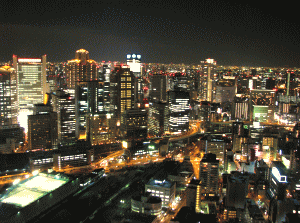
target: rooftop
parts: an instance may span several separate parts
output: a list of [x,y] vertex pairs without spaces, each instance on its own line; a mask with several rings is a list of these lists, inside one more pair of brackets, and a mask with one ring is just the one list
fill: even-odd
[[60,187],[69,181],[69,179],[61,176],[60,174],[52,175],[54,174],[45,174],[41,173],[21,182],[15,185],[14,185],[7,189],[6,193],[4,193],[0,199],[1,204],[10,204],[17,208],[21,208],[26,206],[42,197]]
[[162,180],[150,179],[147,184],[148,185],[154,186],[167,188],[171,188],[174,184],[174,182],[171,182],[166,180]]

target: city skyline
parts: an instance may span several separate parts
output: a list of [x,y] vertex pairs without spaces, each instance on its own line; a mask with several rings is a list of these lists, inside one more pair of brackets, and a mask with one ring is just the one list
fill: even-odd
[[244,4],[229,3],[224,1],[213,1],[209,3],[184,3],[168,4],[160,1],[142,2],[136,1],[126,2],[120,1],[115,3],[87,1],[75,2],[77,1],[46,4],[38,3],[34,4],[24,3],[7,5],[2,8],[2,16],[0,25],[1,35],[1,45],[0,60],[4,62],[11,61],[14,54],[26,57],[35,57],[47,54],[48,61],[58,62],[72,59],[75,50],[82,48],[87,49],[96,61],[124,61],[126,53],[137,53],[142,55],[142,62],[151,63],[184,63],[189,64],[198,63],[205,58],[215,58],[219,64],[225,65],[266,66],[278,66],[297,67],[300,56],[300,48],[297,38],[299,27],[294,21],[295,16],[294,9],[287,10],[287,6],[263,8],[255,2]]

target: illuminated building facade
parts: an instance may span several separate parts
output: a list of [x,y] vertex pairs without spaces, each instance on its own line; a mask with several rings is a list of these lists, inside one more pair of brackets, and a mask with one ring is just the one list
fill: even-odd
[[247,120],[251,119],[250,118],[249,114],[250,112],[249,107],[250,109],[250,105],[249,98],[247,97],[234,97],[232,113],[232,119],[234,120],[238,119],[242,121]]
[[70,89],[75,89],[76,83],[76,82],[81,81],[99,80],[98,79],[98,64],[93,60],[89,59],[89,52],[84,49],[81,49],[76,51],[75,55],[75,59],[71,60],[68,61],[66,68],[66,76],[67,88]]
[[34,108],[33,115],[28,115],[28,142],[29,150],[33,151],[40,150],[44,150],[53,149],[57,148],[57,117],[56,113],[52,112],[51,106],[42,104],[36,104]]
[[135,79],[135,92],[134,94],[136,98],[135,99],[136,102],[141,102],[143,98],[142,75],[141,59],[141,55],[137,54],[127,54],[127,64],[129,67],[131,72],[133,72]]
[[120,129],[121,131],[121,135],[122,139],[126,139],[127,141],[136,142],[138,141],[143,142],[147,137],[147,128],[148,112],[144,109],[133,109],[129,110],[126,110],[122,113]]
[[104,107],[104,101],[103,92],[104,94],[103,82],[97,81],[79,81],[76,86],[75,95],[75,116],[76,120],[75,125],[75,134],[76,138],[86,138],[87,125],[86,124],[87,117],[91,115],[101,114],[105,114]]
[[34,104],[43,103],[44,95],[49,92],[49,88],[46,79],[46,55],[43,55],[42,58],[18,58],[15,54],[13,57],[13,65],[14,69],[17,73],[17,87],[18,101],[19,121],[22,127],[26,127],[24,128],[27,129],[27,115],[32,113]]
[[17,116],[18,112],[17,95],[17,80],[16,73],[11,67],[7,66],[2,66],[4,67],[0,67],[0,114],[1,112],[0,121],[0,126],[3,126],[14,125],[18,124]]
[[153,102],[155,103],[151,103],[149,108],[148,123],[148,134],[155,136],[161,136],[165,134],[168,129],[168,113],[169,109],[168,108],[167,103],[159,102]]
[[151,215],[158,215],[161,213],[162,209],[162,199],[158,197],[153,196],[152,197],[150,192],[144,192],[144,194],[140,195],[133,196],[131,199],[131,211],[134,212],[146,214]]
[[200,66],[200,72],[201,72],[199,80],[198,91],[198,99],[202,101],[207,101],[212,102],[213,100],[212,96],[213,92],[212,93],[213,87],[213,81],[216,70],[216,61],[213,60],[215,59],[206,59],[206,61],[201,61]]
[[162,206],[165,207],[169,207],[175,199],[176,186],[175,182],[171,182],[166,180],[150,179],[145,185],[145,192],[150,192],[152,196],[159,197],[162,201]]
[[120,134],[118,133],[122,115],[126,111],[135,108],[134,86],[135,85],[133,72],[131,72],[129,68],[124,68],[120,66],[117,66],[110,76],[110,102],[111,110],[112,114],[109,126],[116,135],[117,136]]
[[58,141],[58,145],[64,146],[65,145],[71,145],[75,143],[75,98],[68,94],[64,91],[60,90],[56,90],[52,95],[53,107],[53,111],[57,113],[57,119]]
[[254,107],[255,105],[259,110],[261,106],[268,106],[267,111],[267,120],[273,121],[274,120],[275,102],[275,97],[276,91],[274,90],[262,90],[253,89],[250,93],[251,115],[249,116],[253,119],[251,120],[255,119],[254,112],[255,114]]
[[189,93],[184,91],[169,91],[168,94],[169,119],[169,132],[174,134],[178,134],[189,131],[189,122],[190,104]]
[[209,154],[205,154],[203,158],[200,162],[199,174],[197,178],[201,181],[201,193],[206,195],[211,194],[215,195],[219,194],[218,187],[219,166],[219,160],[216,159],[216,155],[211,153],[207,153]]
[[270,199],[275,198],[273,199],[284,200],[286,197],[286,191],[288,182],[287,179],[287,171],[285,167],[281,162],[282,161],[273,161],[271,165],[269,179],[270,185],[268,190],[267,191],[267,197]]

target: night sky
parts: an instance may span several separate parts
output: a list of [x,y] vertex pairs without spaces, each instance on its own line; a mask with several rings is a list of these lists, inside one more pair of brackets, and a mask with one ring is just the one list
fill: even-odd
[[37,1],[31,1],[5,1],[0,8],[0,61],[6,62],[11,60],[13,54],[23,57],[39,57],[46,53],[48,57],[48,61],[57,62],[73,59],[76,50],[83,48],[90,52],[90,58],[99,61],[125,61],[126,53],[138,53],[142,55],[142,62],[151,63],[184,63],[188,64],[197,63],[207,58],[214,58],[219,65],[272,66],[279,66],[300,67],[300,26],[297,9],[290,4],[286,5],[282,2],[278,3],[272,2],[268,5],[261,1],[255,1],[236,3],[232,1],[166,1],[136,1],[132,0],[120,1],[89,1],[85,0]]

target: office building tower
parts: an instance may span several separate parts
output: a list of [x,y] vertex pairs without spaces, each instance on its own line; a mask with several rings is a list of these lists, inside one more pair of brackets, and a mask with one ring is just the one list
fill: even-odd
[[75,96],[75,116],[76,120],[75,129],[75,135],[77,139],[85,139],[86,137],[87,126],[86,123],[87,117],[91,116],[89,115],[103,114],[105,113],[104,108],[104,101],[103,92],[104,94],[103,82],[95,80],[93,81],[80,81],[76,83]]
[[216,85],[216,97],[215,99],[216,103],[222,103],[229,102],[233,102],[236,92],[236,88],[235,79],[223,79],[219,81],[218,81]]
[[56,90],[51,96],[51,98],[53,106],[53,111],[57,113],[57,119],[58,141],[58,145],[62,146],[71,145],[75,143],[75,98],[68,94],[64,91],[60,90]]
[[27,129],[27,115],[33,112],[34,105],[39,103],[43,103],[44,95],[49,92],[49,87],[46,80],[46,55],[43,55],[42,58],[20,58],[14,54],[13,59],[13,66],[17,74],[17,87],[18,101],[19,121],[22,127],[26,127],[24,128]]
[[223,166],[226,156],[226,151],[231,148],[231,141],[228,139],[218,135],[213,135],[209,136],[204,136],[200,141],[200,147],[202,151],[205,151],[205,153],[211,153],[216,155],[216,159],[219,160],[220,163],[219,164]]
[[198,84],[199,93],[198,91],[199,96],[199,100],[213,102],[212,93],[214,76],[216,71],[216,61],[213,60],[215,59],[206,59],[206,61],[201,61],[200,66],[200,73],[201,71],[199,85]]
[[127,64],[129,67],[131,72],[133,72],[135,79],[135,89],[134,87],[135,94],[134,92],[135,98],[135,102],[140,104],[143,99],[143,93],[142,78],[141,55],[137,54],[127,54]]
[[271,166],[269,174],[269,179],[270,185],[268,189],[266,194],[269,199],[284,200],[286,197],[286,193],[288,182],[287,174],[287,170],[285,166],[283,165],[281,161],[273,161],[271,164]]
[[249,117],[250,110],[249,112],[250,106],[250,101],[248,97],[234,97],[234,100],[232,105],[233,107],[231,117],[232,115],[232,120],[238,120],[242,121],[249,120],[250,116]]
[[276,91],[274,90],[260,90],[252,89],[250,93],[250,105],[251,103],[250,110],[251,111],[250,116],[251,120],[256,121],[263,121],[267,120],[272,121],[274,120],[275,102],[275,97]]
[[127,110],[129,110],[135,108],[134,99],[134,77],[133,72],[131,72],[129,68],[122,68],[121,66],[117,66],[114,71],[111,75],[110,80],[110,97],[111,113],[112,111],[110,126],[112,129],[115,128],[114,132],[119,136],[117,128],[120,126],[122,114]]
[[248,175],[243,174],[239,172],[233,172],[228,176],[227,181],[226,198],[226,202],[225,200],[226,207],[231,207],[237,209],[244,209],[245,207],[246,201],[246,197],[248,193],[249,177]]
[[148,134],[152,136],[163,136],[168,130],[168,115],[169,109],[166,102],[154,102],[154,103],[150,103],[149,109],[148,122]]
[[156,73],[149,75],[150,84],[149,93],[149,98],[151,102],[156,102],[160,101],[165,102],[167,101],[167,75],[163,73],[164,74],[154,74]]
[[33,111],[33,115],[28,115],[28,142],[29,150],[34,151],[38,150],[42,150],[57,149],[57,113],[52,112],[52,108],[50,105],[40,104],[36,104]]
[[219,195],[218,186],[219,166],[219,160],[216,159],[216,155],[211,153],[206,153],[200,163],[199,174],[197,177],[201,182],[201,193],[206,195],[207,194]]
[[15,70],[14,70],[9,66],[4,66],[0,67],[0,114],[1,112],[0,121],[0,126],[5,126],[14,125],[18,124],[17,115],[18,115],[17,92],[17,79]]
[[163,207],[169,207],[175,199],[175,196],[176,186],[175,182],[171,182],[166,180],[156,179],[151,178],[145,185],[145,192],[150,192],[151,194],[151,196],[153,196],[161,198]]
[[174,73],[169,76],[170,84],[170,90],[173,91],[185,91],[189,92],[191,90],[190,87],[190,82],[191,82],[188,77],[186,73],[180,73],[176,72],[178,73]]
[[169,91],[168,94],[169,119],[169,132],[172,134],[178,134],[186,132],[189,130],[189,118],[190,106],[189,93],[184,91]]
[[24,129],[22,126],[21,128],[19,124],[14,124],[12,125],[0,126],[0,153],[5,154],[14,153],[19,147],[20,146],[24,144],[25,140],[25,134]]
[[104,110],[106,114],[110,114],[111,110],[110,101],[110,77],[111,73],[110,64],[103,64],[102,66],[102,70],[100,70],[99,77],[99,81],[103,82],[103,94]]
[[71,60],[69,60],[66,66],[66,80],[67,88],[70,89],[75,89],[76,83],[76,82],[81,81],[99,80],[98,79],[98,64],[93,60],[89,58],[89,52],[84,49],[81,49],[76,51],[75,55],[75,59]]
[[133,145],[137,143],[142,143],[147,137],[147,126],[148,114],[147,110],[143,109],[129,109],[131,110],[126,110],[122,113],[121,122],[120,128],[121,138],[125,140],[130,144]]
[[199,119],[200,120],[205,122],[209,122],[210,120],[211,109],[211,105],[210,102],[206,101],[201,101],[200,104]]

